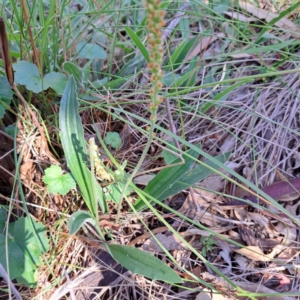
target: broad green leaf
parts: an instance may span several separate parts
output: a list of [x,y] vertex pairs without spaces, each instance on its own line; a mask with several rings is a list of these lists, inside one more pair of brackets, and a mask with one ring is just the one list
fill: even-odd
[[[177,156],[176,156],[170,152],[166,150],[163,150],[162,153],[164,160],[165,161],[167,165],[169,165],[179,157]],[[176,144],[172,141],[170,142],[168,143],[172,145]]]
[[10,124],[12,125],[7,125],[9,126],[5,127],[5,133],[6,133],[12,137],[13,139],[14,137],[15,131],[17,130],[18,133],[19,131],[19,129],[15,127],[18,125],[14,124]]
[[[25,267],[25,269],[19,277],[16,277],[17,282],[20,284],[28,286],[34,288],[36,285],[39,275],[38,269],[34,268],[30,270],[29,267]],[[25,265],[28,265],[27,261],[26,263],[27,258],[25,258]]]
[[114,259],[122,265],[133,273],[139,274],[152,279],[157,280],[161,280],[170,283],[181,283],[183,282],[179,275],[163,262],[154,256],[150,253],[144,252],[136,248],[127,246],[115,245],[106,245],[108,250]]
[[72,177],[69,173],[65,174],[62,174],[62,168],[56,165],[52,165],[52,166],[48,168],[45,170],[45,174],[43,177],[43,182],[47,184],[48,190],[51,193],[65,195],[72,189],[76,189],[76,183]]
[[61,94],[63,93],[67,83],[67,80],[65,74],[60,73],[56,72],[51,72],[47,74],[46,74],[43,80],[44,84],[44,85],[48,86],[53,89],[53,90],[59,94]]
[[68,166],[80,189],[83,198],[91,213],[95,216],[97,203],[99,203],[104,214],[107,210],[106,204],[103,200],[102,190],[99,184],[96,180],[94,174],[91,173],[87,166],[88,162],[86,151],[86,144],[85,142],[83,128],[80,117],[78,113],[78,103],[76,91],[76,84],[73,75],[71,75],[68,81],[68,83],[62,97],[59,115],[60,136],[62,145]]
[[[46,227],[40,223],[34,222],[28,217],[25,218],[21,217],[15,222],[9,224],[8,249],[7,256],[8,254],[9,270],[10,278],[13,279],[17,278],[28,286],[34,286],[37,280],[36,271],[37,265],[41,265],[40,255],[49,250],[49,242],[46,236]],[[0,262],[7,271],[5,236],[4,234],[0,234]]]
[[107,58],[107,54],[104,49],[97,44],[87,43],[83,42],[79,42],[81,43],[78,43],[76,48],[77,56],[82,58],[91,59],[105,59]]
[[127,33],[135,44],[139,49],[148,63],[149,63],[150,60],[148,51],[147,50],[136,34],[130,27],[126,26],[123,28],[125,29]]
[[43,78],[41,78],[38,69],[36,65],[30,62],[24,61],[20,61],[13,65],[15,72],[15,83],[25,85],[27,89],[32,91],[35,93],[39,93],[44,90],[46,90],[50,87],[58,93],[62,93],[66,85],[66,77],[64,74],[56,72],[52,72],[48,74]]
[[26,61],[20,61],[17,63],[12,65],[15,71],[15,83],[18,84],[25,85],[27,89],[33,91],[34,93],[38,93],[50,87],[45,85],[44,85],[40,76],[38,69],[36,65],[30,62]]
[[[38,249],[39,253],[46,253],[49,249],[49,242],[46,236],[46,227],[41,223],[33,221],[28,217],[25,218],[21,217],[15,223],[14,229],[14,233],[11,232],[15,239],[22,249],[26,249],[26,245],[31,245],[31,249]],[[40,261],[39,257],[35,256],[37,257],[32,257],[38,264]],[[33,226],[36,234],[36,236],[33,231],[32,226]],[[24,233],[25,230],[25,235]]]
[[[19,246],[13,238],[8,238],[7,248],[8,250],[9,273],[9,275],[11,279],[15,279],[17,277],[21,276],[21,275],[25,268],[25,263],[24,252]],[[7,272],[6,255],[5,235],[1,234],[0,235],[0,262]],[[32,268],[31,265],[30,268]]]
[[[171,167],[163,170],[150,181],[144,191],[150,195],[158,200],[162,201],[171,196],[174,195],[196,183],[201,181],[213,173],[207,166],[216,169],[220,169],[217,165],[209,160],[207,160],[204,162],[206,166],[202,165],[198,165],[194,168],[192,168],[192,164],[190,164],[189,160],[193,161],[192,159],[188,158],[183,166],[175,167]],[[140,199],[138,199],[134,206],[136,210],[141,210],[147,207],[144,202]],[[218,162],[222,163],[226,162],[230,154],[231,153],[227,153],[227,154],[214,157]],[[185,166],[188,162],[190,167]],[[176,160],[177,162],[180,160]]]
[[0,208],[0,234],[3,234],[3,231],[6,225],[7,218],[7,214],[5,210],[2,208]]
[[68,227],[70,234],[70,235],[74,235],[84,224],[88,222],[89,223],[93,225],[95,225],[95,222],[92,215],[88,212],[84,211],[78,211],[74,213],[73,213],[70,218],[68,222]]
[[73,75],[75,79],[76,83],[82,86],[83,86],[83,74],[82,70],[80,70],[77,66],[70,62],[66,62],[63,67],[66,72],[70,75]]
[[7,77],[1,76],[0,77],[0,99],[5,101],[9,100],[9,101],[8,105],[13,96],[13,92],[11,87],[7,79]]

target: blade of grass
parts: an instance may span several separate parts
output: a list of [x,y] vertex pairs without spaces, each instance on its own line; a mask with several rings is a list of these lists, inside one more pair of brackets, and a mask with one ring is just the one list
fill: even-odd
[[150,60],[149,55],[147,50],[139,38],[131,28],[127,26],[124,27],[124,28],[127,33],[130,37],[131,39],[138,48],[143,55],[147,62],[149,63]]

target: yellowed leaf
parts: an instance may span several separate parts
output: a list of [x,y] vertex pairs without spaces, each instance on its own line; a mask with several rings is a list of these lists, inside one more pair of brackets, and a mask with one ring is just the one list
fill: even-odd
[[273,260],[275,256],[276,256],[287,247],[283,246],[285,245],[279,245],[275,246],[272,252],[266,255],[265,255],[259,247],[255,246],[248,246],[243,248],[237,249],[232,249],[236,252],[242,255],[243,255],[251,260],[256,261],[260,261],[267,262]]
[[234,251],[248,258],[253,261],[265,261],[263,262],[271,261],[271,258],[265,255],[264,254],[260,248],[256,246],[249,246],[242,248],[238,249],[234,249]]
[[[156,239],[169,251],[174,250],[182,250],[186,248],[186,246],[179,239],[179,238],[174,235],[170,235],[159,233],[155,235]],[[159,252],[163,252],[162,248],[160,246],[152,236],[151,238],[146,241],[142,246],[143,251]]]
[[232,53],[227,56],[237,59],[248,58],[252,58],[253,56],[252,54],[240,52],[241,53]]

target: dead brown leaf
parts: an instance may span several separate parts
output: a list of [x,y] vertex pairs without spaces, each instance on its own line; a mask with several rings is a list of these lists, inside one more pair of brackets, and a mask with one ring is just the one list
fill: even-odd
[[20,169],[20,177],[22,181],[24,181],[29,184],[31,181],[33,176],[34,170],[34,165],[32,160],[28,160],[28,161],[21,164]]
[[199,41],[198,45],[193,48],[189,53],[186,58],[186,61],[190,60],[201,53],[201,52],[206,50],[210,44],[220,38],[225,37],[225,34],[221,32],[217,33],[213,33],[215,34],[212,36],[208,36],[203,38]]
[[[277,18],[279,15],[275,13],[257,7],[248,2],[244,1],[239,1],[239,6],[256,17],[260,19],[263,19],[267,21],[265,22],[269,22],[275,18]],[[276,22],[275,25],[276,26],[283,29],[290,30],[290,34],[295,38],[300,38],[300,30],[293,22],[286,18],[282,18]]]
[[255,22],[257,19],[253,17],[246,16],[243,14],[239,12],[234,12],[234,11],[232,12],[224,12],[224,14],[231,18],[236,19],[242,22],[248,23],[251,22]]
[[[277,292],[273,290],[263,286],[259,283],[244,282],[235,280],[231,281],[236,285],[245,290],[251,292],[256,293],[277,294]],[[203,272],[201,275],[203,280],[224,288],[228,291],[233,291],[234,289],[229,283],[222,278],[208,273],[209,272]],[[275,296],[272,296],[272,300],[292,300],[292,298],[290,297],[273,295]],[[269,297],[259,297],[259,300],[270,300],[271,298]],[[245,297],[240,297],[237,299],[248,299]]]
[[[173,234],[170,235],[159,233],[155,235],[156,239],[169,251],[174,250],[181,250],[186,249],[186,246],[179,240],[177,236]],[[156,252],[163,252],[162,248],[161,247],[152,236],[151,238],[146,241],[141,248],[145,251]]]
[[242,248],[237,249],[233,248],[234,251],[242,255],[243,255],[253,261],[261,261],[265,262],[272,261],[276,255],[277,255],[282,251],[284,250],[285,246],[281,245],[277,245],[273,250],[272,252],[266,255],[263,252],[258,246],[249,246]]
[[134,178],[134,183],[137,184],[145,186],[149,183],[149,181],[153,179],[155,175],[147,174],[143,175],[141,175]]

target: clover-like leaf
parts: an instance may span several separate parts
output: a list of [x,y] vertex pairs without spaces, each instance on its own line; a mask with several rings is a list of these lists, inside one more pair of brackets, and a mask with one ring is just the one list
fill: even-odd
[[121,146],[122,140],[117,132],[108,132],[105,137],[104,140],[104,141],[106,144],[111,146],[111,147],[116,149],[117,148]]
[[45,174],[43,178],[43,182],[47,184],[49,192],[51,193],[65,195],[71,190],[69,189],[75,189],[76,187],[76,183],[75,181],[69,173],[65,174],[62,173],[62,169],[58,166],[56,165],[52,165],[52,166],[48,168],[45,170]]

